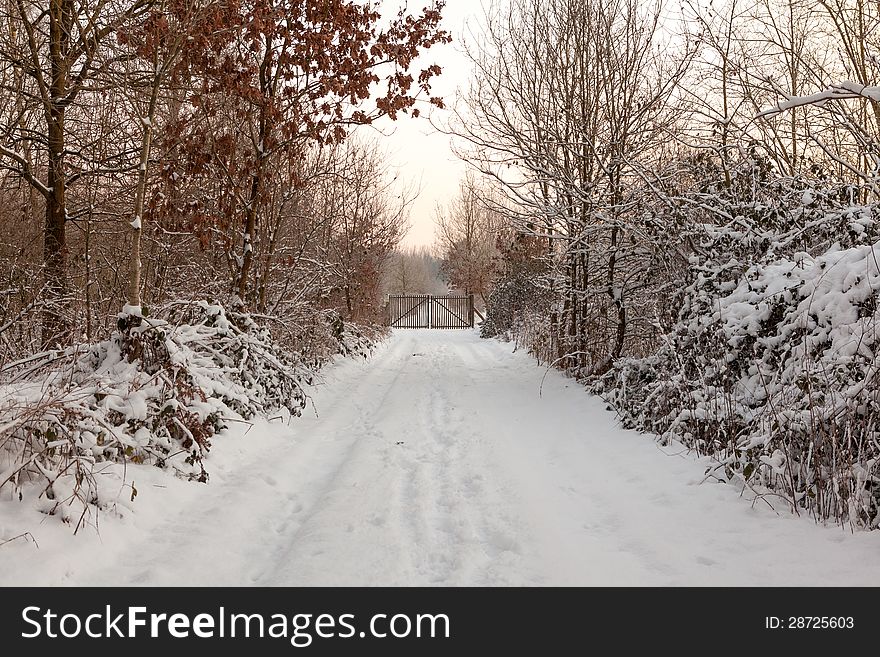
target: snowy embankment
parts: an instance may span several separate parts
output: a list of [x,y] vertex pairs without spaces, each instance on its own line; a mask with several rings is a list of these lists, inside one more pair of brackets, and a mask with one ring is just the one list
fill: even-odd
[[27,531],[39,544],[20,538],[0,547],[0,584],[387,585],[443,584],[558,585],[880,585],[880,534],[823,527],[789,513],[784,502],[769,497],[753,502],[735,486],[702,481],[710,461],[692,457],[676,443],[661,448],[647,436],[620,429],[604,403],[555,371],[545,373],[524,353],[511,353],[510,345],[479,339],[473,331],[398,331],[368,363],[345,359],[323,371],[323,381],[311,391],[315,406],[291,421],[236,423],[216,443],[207,461],[212,477],[207,485],[180,481],[146,465],[130,465],[128,474],[140,492],[128,511],[102,514],[98,533],[90,529],[73,537],[69,527],[3,495],[0,505],[0,537],[9,538]]
[[97,510],[115,510],[126,504],[120,490],[133,502],[138,492],[125,472],[130,464],[151,464],[187,479],[206,482],[210,476],[203,463],[215,434],[231,422],[281,409],[297,415],[307,402],[301,386],[311,380],[312,373],[301,353],[290,354],[276,344],[268,330],[257,325],[248,315],[203,302],[173,304],[166,319],[151,319],[138,315],[120,314],[117,331],[106,341],[42,352],[5,365],[0,372],[0,492],[69,523],[76,531],[97,521]]
[[[874,528],[880,526],[880,343],[880,242],[843,248],[836,245],[817,257],[799,250],[786,257],[767,257],[765,262],[743,266],[731,256],[723,267],[703,265],[694,257],[693,282],[684,289],[680,316],[653,357],[622,361],[593,387],[620,411],[626,425],[664,436],[717,459],[716,476],[783,499],[803,512],[846,525]],[[854,235],[861,235],[871,217],[854,212],[849,226]]]

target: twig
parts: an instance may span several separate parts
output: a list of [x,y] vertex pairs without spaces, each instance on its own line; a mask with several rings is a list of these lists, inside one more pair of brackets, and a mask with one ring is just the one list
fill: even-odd
[[30,532],[25,532],[6,540],[0,542],[0,547],[18,539],[23,538],[32,542],[39,549],[38,543]]

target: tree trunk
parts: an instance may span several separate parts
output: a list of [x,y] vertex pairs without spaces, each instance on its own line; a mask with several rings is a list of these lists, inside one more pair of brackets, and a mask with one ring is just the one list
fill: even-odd
[[589,254],[582,248],[579,255],[581,275],[580,280],[580,287],[582,296],[580,312],[579,341],[578,352],[579,368],[585,368],[588,364],[587,355],[588,341],[589,299],[587,292],[589,283]]
[[255,239],[257,210],[261,191],[261,184],[263,164],[262,153],[257,168],[257,172],[252,176],[250,196],[246,214],[242,263],[240,268],[237,293],[242,302],[246,303],[249,275],[253,260],[253,244]]
[[49,153],[47,167],[47,186],[50,192],[46,199],[44,241],[43,255],[47,302],[42,321],[42,341],[44,348],[50,348],[59,343],[65,344],[70,339],[70,323],[66,311],[69,305],[67,294],[67,256],[66,233],[65,178],[63,167],[64,134],[62,110],[55,110],[49,120],[48,129]]
[[151,151],[152,129],[161,77],[158,70],[158,61],[154,60],[154,67],[155,73],[146,117],[142,118],[142,140],[134,209],[134,218],[131,224],[132,230],[132,240],[127,301],[129,306],[140,309],[141,303],[140,289],[141,285],[141,241],[148,167]]
[[47,125],[47,188],[43,255],[47,302],[43,315],[41,340],[44,348],[50,348],[59,343],[64,344],[70,340],[69,299],[67,293],[66,197],[66,176],[64,168],[65,133],[63,100],[67,90],[68,76],[67,55],[72,11],[71,0],[51,0],[49,8],[50,37],[49,52],[51,75],[49,94],[44,106]]
[[259,113],[259,139],[256,168],[251,180],[251,187],[245,222],[243,254],[237,289],[238,295],[242,303],[247,303],[248,281],[253,261],[253,252],[256,235],[256,223],[260,197],[263,191],[263,180],[265,173],[265,163],[269,146],[270,124],[268,104],[273,97],[274,90],[271,81],[271,43],[266,39],[264,57],[259,70],[259,80],[262,97]]
[[614,362],[621,357],[625,339],[627,315],[623,297],[623,291],[615,286],[616,262],[618,245],[622,241],[619,226],[614,225],[611,232],[611,247],[609,259],[608,278],[608,292],[617,310],[617,325],[615,341],[605,367],[606,371],[612,367]]

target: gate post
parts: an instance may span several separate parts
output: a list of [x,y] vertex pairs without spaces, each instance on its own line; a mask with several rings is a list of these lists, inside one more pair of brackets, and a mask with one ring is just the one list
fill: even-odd
[[468,317],[469,327],[474,328],[474,294],[468,294]]
[[433,328],[433,295],[427,295],[428,319],[428,324],[427,328]]

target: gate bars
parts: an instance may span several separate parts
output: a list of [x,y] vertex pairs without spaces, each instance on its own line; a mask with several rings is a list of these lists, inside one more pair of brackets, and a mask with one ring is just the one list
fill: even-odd
[[396,328],[470,328],[474,326],[474,298],[472,294],[465,296],[401,295],[390,295],[388,302],[388,314],[390,326]]

